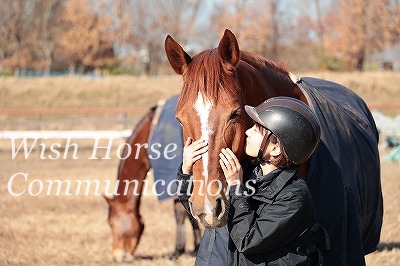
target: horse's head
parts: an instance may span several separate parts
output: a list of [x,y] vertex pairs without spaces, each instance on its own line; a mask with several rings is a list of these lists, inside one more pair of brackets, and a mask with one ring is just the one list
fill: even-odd
[[263,57],[239,50],[237,39],[231,31],[226,30],[217,48],[204,51],[193,57],[189,56],[184,50],[171,36],[167,36],[165,43],[166,54],[174,71],[183,76],[183,88],[177,104],[176,116],[182,125],[184,138],[190,137],[195,140],[202,138],[208,142],[208,152],[198,161],[193,165],[193,191],[190,199],[191,213],[206,227],[220,227],[226,224],[229,202],[226,196],[226,185],[225,178],[219,163],[219,154],[222,148],[230,148],[242,163],[246,156],[244,152],[245,132],[253,123],[244,110],[244,104],[255,106],[268,98],[278,95],[293,96],[294,83],[290,80],[289,75],[285,68],[267,60]]
[[241,94],[239,81],[237,77],[236,68],[240,61],[240,51],[236,38],[230,31],[226,31],[217,49],[207,50],[191,58],[173,38],[168,36],[165,42],[166,53],[173,70],[183,76],[183,89],[177,105],[176,116],[182,125],[184,138],[190,137],[195,140],[202,138],[208,142],[208,152],[202,156],[202,160],[195,163],[193,169],[193,192],[190,201],[192,215],[198,219],[205,227],[219,227],[225,225],[229,206],[226,194],[226,183],[222,170],[219,165],[218,161],[220,149],[229,147],[240,160],[245,156],[243,147],[245,138],[244,133],[250,122],[243,109],[244,102]]
[[113,241],[112,248],[113,257],[114,261],[121,263],[124,262],[129,262],[133,260],[133,254],[138,244],[141,235],[144,229],[144,224],[139,214],[131,209],[131,204],[127,204],[127,202],[122,202],[114,198],[104,197],[109,205],[108,222],[111,228],[112,232]]

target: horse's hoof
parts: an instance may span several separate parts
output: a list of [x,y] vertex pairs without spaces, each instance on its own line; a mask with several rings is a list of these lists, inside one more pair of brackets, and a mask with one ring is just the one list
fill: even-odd
[[128,263],[133,262],[134,258],[134,256],[130,254],[127,254],[125,258],[125,261],[123,262]]
[[190,252],[189,253],[190,256],[192,257],[196,257],[197,255],[198,249],[197,249],[195,250],[194,250]]
[[170,260],[175,260],[179,258],[184,252],[184,250],[175,250],[169,257]]

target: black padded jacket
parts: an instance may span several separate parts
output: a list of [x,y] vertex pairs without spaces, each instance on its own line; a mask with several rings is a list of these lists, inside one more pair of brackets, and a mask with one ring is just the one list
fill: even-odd
[[251,195],[249,195],[249,186],[237,185],[230,188],[231,203],[229,212],[228,227],[230,235],[228,258],[228,265],[311,265],[308,249],[313,226],[315,222],[315,216],[312,198],[305,181],[297,176],[297,167],[285,170],[277,169],[264,176],[260,176],[255,179]]
[[[228,232],[227,227],[216,229],[205,229],[197,256],[195,265],[313,265],[321,263],[322,259],[312,255],[312,263],[309,258],[310,244],[310,237],[312,233],[319,226],[315,221],[315,217],[312,199],[306,184],[297,174],[297,167],[287,170],[276,170],[265,176],[258,176],[253,172],[251,185],[234,186],[230,188],[231,206],[229,212]],[[177,178],[179,183],[178,188],[178,197],[190,215],[188,200],[191,192],[191,175],[184,175],[179,167]]]

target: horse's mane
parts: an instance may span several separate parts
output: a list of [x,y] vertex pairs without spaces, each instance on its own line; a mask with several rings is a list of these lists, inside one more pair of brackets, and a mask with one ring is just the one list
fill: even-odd
[[[187,101],[194,101],[198,92],[202,93],[209,99],[213,99],[218,100],[218,96],[221,90],[230,94],[236,95],[240,91],[239,84],[228,81],[225,74],[227,71],[232,73],[232,78],[235,79],[234,69],[224,69],[221,58],[218,53],[218,48],[204,51],[195,56],[189,66],[189,68],[183,76],[184,86],[178,102]],[[288,78],[288,71],[286,65],[282,63],[277,63],[262,56],[249,52],[241,51],[241,59],[237,69],[237,74],[245,72],[249,73],[252,77],[265,80],[264,84],[272,84],[285,87],[290,86],[290,81]]]
[[268,77],[274,75],[274,79],[276,79],[276,75],[283,75],[284,80],[288,80],[287,79],[288,72],[286,64],[282,62],[278,63],[268,59],[262,56],[257,54],[244,51],[241,51],[241,62],[249,65],[255,69],[256,70],[263,72]]
[[[146,115],[141,118],[132,132],[132,134],[127,138],[126,143],[130,144],[132,139],[135,138],[136,138],[137,135],[139,130],[141,130],[142,126],[143,126],[144,122],[153,117],[157,106],[154,106],[150,108],[150,109],[146,114]],[[117,180],[119,180],[121,175],[120,174],[122,170],[122,166],[123,167],[126,160],[120,160],[120,161],[118,169],[118,175]],[[128,145],[125,145],[121,155],[121,158],[125,158],[126,155],[128,151]]]

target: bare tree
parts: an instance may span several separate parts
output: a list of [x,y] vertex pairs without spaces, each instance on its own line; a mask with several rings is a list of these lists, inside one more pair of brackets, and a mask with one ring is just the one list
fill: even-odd
[[337,10],[331,10],[333,15],[327,16],[332,20],[334,17],[335,21],[330,26],[329,30],[325,31],[325,51],[333,57],[346,63],[348,69],[353,69],[362,70],[365,59],[367,55],[399,40],[399,34],[400,22],[399,18],[400,14],[397,1],[383,0],[340,0]]
[[246,0],[224,0],[214,7],[211,17],[213,25],[220,34],[226,28],[232,29],[241,45],[241,48],[268,56],[274,59],[279,57],[281,51],[280,47],[281,35],[281,30],[285,25],[285,17],[280,10],[281,1],[276,0],[256,1]]
[[2,8],[0,12],[0,47],[0,60],[2,65],[14,70],[15,75],[19,75],[19,70],[29,68],[45,68],[49,73],[51,65],[51,54],[54,47],[55,40],[54,31],[57,27],[57,22],[58,12],[61,8],[62,0],[4,0],[2,3]]
[[323,49],[324,37],[325,33],[325,29],[322,18],[323,14],[322,16],[321,0],[313,0],[315,1],[316,17],[316,22],[317,20],[316,26],[317,30],[316,31],[319,41],[319,47],[320,51],[318,51],[322,54],[324,53]]
[[62,30],[60,16],[63,9],[64,0],[36,0],[36,4],[33,11],[34,23],[36,36],[35,41],[36,39],[37,50],[40,51],[39,57],[39,61],[44,63],[39,66],[45,71],[45,75],[49,75],[52,65],[52,57],[57,41],[62,33]]
[[33,19],[32,14],[34,6],[34,2],[31,0],[4,0],[2,3],[2,12],[5,16],[1,18],[0,26],[2,27],[2,31],[5,35],[2,36],[3,54],[4,59],[3,62],[6,67],[13,70],[15,75],[18,76],[20,68],[26,68],[32,57],[31,49],[32,51],[33,29]]
[[[262,54],[276,60],[283,58],[305,65],[319,57],[330,64],[340,62],[349,69],[362,69],[367,55],[400,41],[400,13],[399,0],[346,0],[328,1],[314,0],[302,1],[301,5],[295,0],[280,1],[276,0],[224,0],[209,2],[197,0],[45,0],[2,0],[2,6],[0,10],[0,69],[11,69],[17,75],[20,69],[30,68],[44,69],[47,74],[53,66],[67,64],[82,71],[106,65],[114,60],[113,47],[117,45],[125,51],[124,55],[130,54],[139,59],[144,72],[148,74],[158,74],[166,60],[163,47],[165,36],[170,33],[189,51],[216,44],[225,29],[229,28],[236,34],[242,49]],[[202,13],[202,7],[208,5],[209,14]],[[327,8],[327,3],[333,4]]]
[[[58,55],[64,57],[64,59],[70,66],[71,71],[75,71],[76,67],[81,73],[87,68],[91,69],[102,66],[110,62],[114,59],[113,50],[114,36],[113,32],[112,21],[103,10],[96,10],[90,0],[69,0],[65,9],[62,15],[63,27],[64,31],[57,44],[57,51]],[[101,8],[104,6],[100,5],[96,8]]]
[[12,11],[11,7],[13,0],[6,0],[1,4],[3,5],[1,9],[0,10],[0,71],[2,71],[4,67],[4,60],[8,49],[12,39],[11,24],[12,14],[11,10]]
[[132,53],[139,54],[143,63],[146,74],[156,74],[158,65],[165,60],[163,45],[166,34],[170,34],[177,38],[184,44],[188,44],[190,41],[187,36],[193,36],[193,30],[198,13],[201,4],[201,0],[155,0],[151,1],[143,0],[119,0],[114,2],[114,8],[116,16],[118,29],[117,30],[120,44],[124,46],[130,46]]
[[[224,30],[228,28],[233,32],[234,32],[240,44],[244,47],[251,50],[255,49],[253,41],[253,33],[255,33],[255,29],[253,25],[249,25],[247,17],[251,17],[256,20],[258,20],[256,14],[254,14],[250,2],[250,7],[248,4],[249,1],[245,0],[224,0],[222,1],[215,3],[210,15],[213,27],[216,35],[216,39],[219,39]],[[258,25],[262,26],[262,23],[257,22],[254,23],[254,25],[258,24]],[[247,44],[243,43],[247,40]],[[258,9],[262,11],[262,8]]]

